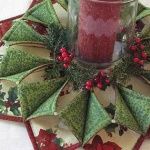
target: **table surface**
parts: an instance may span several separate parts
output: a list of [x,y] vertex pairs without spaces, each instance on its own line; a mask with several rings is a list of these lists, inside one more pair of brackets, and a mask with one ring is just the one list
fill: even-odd
[[[24,125],[20,123],[11,122],[9,121],[5,121],[1,120],[0,123],[0,150],[33,150],[33,148],[30,140],[27,133],[26,129]],[[3,20],[17,15],[21,14],[25,12],[29,6],[31,4],[32,0],[0,0],[0,20]],[[143,4],[150,7],[150,0],[140,0]]]

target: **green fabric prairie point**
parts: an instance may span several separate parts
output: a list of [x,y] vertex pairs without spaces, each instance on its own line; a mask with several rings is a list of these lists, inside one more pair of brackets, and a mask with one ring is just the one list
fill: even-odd
[[103,107],[99,102],[97,98],[94,93],[95,92],[91,92],[91,94],[89,100],[88,106],[88,110],[86,118],[85,132],[84,133],[83,144],[87,143],[97,132],[104,128],[111,123],[111,119],[110,117]]
[[61,117],[68,126],[69,127],[73,130],[72,131],[79,141],[83,144],[87,143],[96,133],[111,123],[111,119],[108,114],[104,109],[103,107],[98,101],[94,93],[93,92],[89,95],[87,92],[83,91],[77,95],[71,104],[66,107],[61,113]]
[[51,95],[52,95],[64,84],[65,80],[64,78],[62,79],[57,79],[45,81],[41,81],[41,82],[21,84],[18,88],[18,91],[21,104],[22,114],[24,119],[28,118],[31,115],[45,102],[48,100]]
[[0,77],[4,77],[9,76],[20,73],[26,71],[27,71],[43,64],[46,64],[50,62],[49,60],[38,57],[23,51],[21,51],[18,49],[14,49],[13,47],[9,47],[7,50],[7,52],[3,58],[3,59],[0,65]]
[[71,103],[62,111],[60,115],[61,117],[64,121],[68,127],[70,127],[72,131],[79,141],[82,143],[83,140],[84,130],[86,120],[86,116],[88,100],[88,93],[85,91],[81,91],[74,99],[72,103]]
[[117,123],[127,127],[137,132],[141,132],[140,129],[140,128],[136,120],[132,114],[130,110],[127,106],[120,94],[117,88],[116,90],[116,108],[115,115],[114,119],[118,122]]
[[7,31],[2,40],[7,41],[26,41],[39,42],[43,42],[45,38],[31,28],[25,21],[21,20],[17,21],[16,20],[13,26],[12,26],[8,32]]
[[54,112],[56,112],[56,106],[58,98],[62,90],[67,83],[68,82],[67,80],[61,88],[60,88],[55,92],[54,93],[54,94],[49,97],[37,110],[28,118],[27,118],[28,120],[34,118],[42,116],[54,115]]
[[23,17],[24,19],[31,20],[35,22],[43,23],[44,24],[48,26],[48,25],[53,24],[57,25],[61,25],[59,20],[53,7],[51,0],[42,0],[44,1],[40,3],[35,6],[26,12],[24,16]]
[[119,90],[126,104],[130,110],[140,127],[140,128],[143,133],[146,133],[150,126],[150,97],[147,97],[141,94],[129,89],[122,87],[120,87]]

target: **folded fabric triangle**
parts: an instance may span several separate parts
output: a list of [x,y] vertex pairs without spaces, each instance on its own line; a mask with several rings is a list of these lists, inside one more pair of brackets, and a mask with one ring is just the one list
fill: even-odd
[[2,39],[2,40],[7,41],[27,41],[38,42],[42,42],[43,44],[44,38],[43,36],[42,36],[29,26],[26,22],[22,20],[17,20],[19,21],[15,21],[15,22],[8,32],[6,32],[6,33]]
[[67,83],[69,81],[66,81],[62,87],[61,87],[52,95],[41,105],[40,106],[31,116],[27,118],[28,120],[34,118],[42,116],[54,115],[54,114],[56,111],[56,104],[59,96],[62,90]]
[[67,126],[71,128],[72,131],[77,138],[82,144],[83,140],[84,132],[86,117],[88,101],[88,94],[89,96],[88,92],[84,91],[81,91],[67,107],[63,110],[62,111],[60,115],[61,117],[64,121]]
[[22,111],[23,118],[26,119],[36,111],[37,111],[38,108],[52,96],[55,91],[56,91],[64,84],[65,80],[66,79],[62,78],[60,79],[56,79],[52,80],[44,81],[39,82],[31,83],[20,84],[18,88],[18,94],[20,99]]
[[124,101],[117,88],[116,90],[116,108],[115,115],[114,119],[115,119],[117,123],[127,127],[137,132],[141,132],[140,129],[140,128],[137,122],[132,113]]
[[119,89],[120,93],[124,100],[126,104],[130,110],[137,122],[138,123],[142,133],[146,133],[150,126],[150,97],[147,97],[141,94],[127,88],[121,87]]
[[86,119],[85,131],[84,133],[83,144],[87,143],[97,132],[104,128],[111,123],[111,119],[110,117],[103,107],[99,102],[95,94],[93,93],[95,92],[91,92],[88,105],[88,109]]
[[96,133],[106,126],[111,123],[111,119],[100,103],[98,101],[94,93],[92,92],[89,96],[87,92],[83,91],[79,93],[79,94],[73,101],[73,102],[64,109],[61,114],[61,118],[65,120],[65,122],[72,130],[74,134],[81,143],[84,144],[90,140]]
[[[7,51],[6,54],[4,56],[0,65],[0,77],[5,77],[13,75],[20,73],[22,74],[20,74],[15,76],[15,78],[20,78],[25,74],[29,72],[24,72],[34,68],[35,67],[45,64],[49,63],[50,61],[46,59],[42,58],[39,57],[26,52],[12,47],[10,47],[5,50]],[[10,76],[9,79],[11,78]],[[15,80],[17,79],[13,79]]]
[[53,7],[53,5],[51,1],[52,0],[42,0],[44,1],[40,3],[35,6],[27,11],[23,17],[24,19],[31,20],[35,22],[37,22],[47,25],[53,24],[57,25],[61,25],[59,20]]

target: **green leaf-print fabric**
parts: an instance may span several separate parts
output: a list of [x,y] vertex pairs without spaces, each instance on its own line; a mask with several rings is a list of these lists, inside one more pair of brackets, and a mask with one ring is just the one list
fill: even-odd
[[86,122],[84,136],[83,140],[83,144],[87,143],[88,141],[89,140],[99,131],[111,123],[111,119],[108,114],[103,107],[99,102],[94,93],[92,92],[91,92],[88,105],[88,109],[85,124]]
[[71,103],[62,111],[60,115],[62,119],[63,119],[66,124],[67,125],[69,126],[74,134],[81,143],[82,143],[84,134],[84,130],[86,118],[87,107],[88,101],[88,93],[85,91],[81,91],[74,99],[72,103]]
[[49,60],[41,58],[37,56],[35,56],[24,51],[22,51],[18,49],[14,49],[13,47],[9,47],[6,51],[7,51],[6,55],[4,56],[2,61],[0,65],[0,77],[4,77],[9,76],[20,73],[26,71],[27,71],[35,67],[45,64],[49,63]]
[[54,24],[56,25],[60,25],[60,23],[55,11],[52,4],[51,0],[42,0],[44,1],[40,3],[29,10],[28,10],[24,16],[25,19],[31,20],[37,22],[42,23],[46,25]]
[[57,89],[61,87],[65,81],[65,79],[54,79],[56,80],[42,81],[33,83],[25,84],[20,84],[19,89],[18,87],[20,102],[21,100],[21,105],[23,117],[26,119],[26,118],[30,117],[30,115],[36,111],[40,106],[41,105],[52,95],[57,91]]
[[65,82],[65,84],[55,92],[54,93],[53,95],[52,95],[41,105],[40,106],[28,119],[30,119],[42,116],[54,115],[54,112],[56,112],[56,104],[60,93],[64,87],[67,83],[69,81]]
[[117,122],[118,123],[131,129],[138,132],[142,132],[140,130],[140,128],[136,120],[132,114],[132,113],[128,107],[127,106],[119,92],[117,88],[116,90],[116,107],[115,116],[114,118]]
[[26,22],[22,20],[17,20],[19,21],[15,21],[14,25],[10,29],[4,36],[2,40],[7,41],[27,41],[31,42],[29,41],[36,42],[44,42],[44,40],[45,38],[41,35],[32,29],[33,28],[29,26]]
[[119,89],[119,90],[126,104],[132,113],[134,117],[135,118],[136,118],[138,125],[139,123],[140,128],[143,133],[146,133],[150,126],[150,97],[147,97],[141,94],[126,88],[122,87],[120,88]]

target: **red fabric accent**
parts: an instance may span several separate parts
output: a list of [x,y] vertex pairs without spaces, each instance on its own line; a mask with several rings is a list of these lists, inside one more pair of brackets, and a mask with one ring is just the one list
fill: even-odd
[[25,122],[25,125],[29,136],[33,146],[34,150],[39,150],[38,145],[37,145],[35,137],[31,126],[29,121]]
[[43,1],[41,0],[33,0],[29,8],[31,8],[35,5]]
[[72,145],[64,149],[65,150],[75,150],[81,146],[78,142],[77,144]]
[[1,114],[0,117],[0,119],[12,121],[19,122],[23,122],[23,118],[21,117],[12,116],[4,115]]
[[150,127],[149,129],[145,135],[141,135],[134,146],[133,150],[139,150],[145,139],[150,139]]
[[96,135],[93,140],[91,144],[85,144],[84,147],[85,150],[120,150],[123,149],[116,144],[116,143],[108,141],[109,142],[103,143],[103,142],[100,136],[98,135]]
[[[29,136],[31,141],[34,148],[34,150],[39,150],[38,145],[36,141],[36,139],[33,132],[30,122],[28,121],[29,122],[25,122],[25,125]],[[72,145],[64,149],[65,150],[75,150],[81,146],[78,142],[77,144]]]

